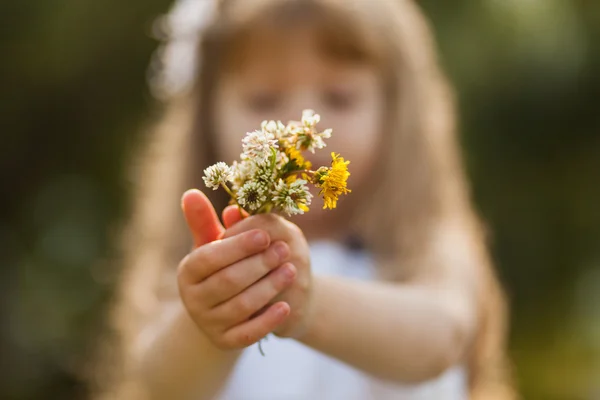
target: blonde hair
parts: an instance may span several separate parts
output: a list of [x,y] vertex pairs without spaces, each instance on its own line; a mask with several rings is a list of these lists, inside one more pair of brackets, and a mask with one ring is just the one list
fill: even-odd
[[[356,207],[352,220],[360,229],[388,279],[407,281],[420,269],[429,268],[435,273],[435,265],[445,261],[435,239],[441,229],[448,226],[458,229],[468,242],[469,262],[475,263],[480,281],[478,328],[468,359],[471,395],[475,399],[508,399],[513,397],[509,382],[509,371],[505,353],[506,313],[504,300],[488,256],[479,221],[473,209],[455,133],[456,125],[453,95],[439,67],[431,31],[419,8],[410,0],[221,0],[214,18],[204,33],[198,51],[202,62],[192,94],[172,98],[167,104],[164,117],[153,132],[154,136],[144,151],[135,181],[139,183],[132,218],[124,234],[123,249],[125,267],[114,314],[114,321],[119,341],[109,361],[121,364],[120,374],[127,375],[128,361],[142,327],[157,314],[162,296],[175,294],[174,278],[165,278],[165,274],[174,274],[176,266],[191,246],[179,206],[180,196],[186,188],[200,186],[202,169],[214,161],[211,101],[220,73],[229,66],[242,62],[245,33],[259,17],[262,24],[275,23],[285,18],[314,25],[323,39],[323,50],[333,57],[372,62],[379,66],[387,83],[386,146],[380,150],[384,153],[376,169],[378,178],[362,191],[361,204],[376,202],[377,207]],[[214,204],[223,206],[223,198],[212,198]]]

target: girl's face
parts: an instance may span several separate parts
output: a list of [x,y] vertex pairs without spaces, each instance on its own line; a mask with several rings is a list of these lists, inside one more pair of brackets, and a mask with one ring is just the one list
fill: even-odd
[[[309,36],[300,34],[293,38],[287,37],[286,47],[263,52],[259,55],[253,55],[237,71],[225,75],[220,81],[216,96],[215,121],[218,158],[228,162],[238,159],[241,151],[241,141],[246,132],[258,129],[262,120],[280,120],[285,123],[291,120],[299,120],[303,109],[312,109],[322,117],[318,129],[333,128],[333,133],[326,148],[313,154],[306,153],[305,157],[316,167],[323,165],[327,166],[331,163],[330,153],[334,151],[350,161],[349,170],[351,174],[348,182],[349,188],[356,192],[368,176],[375,162],[383,127],[384,94],[381,79],[376,68],[368,65],[334,61],[320,56],[312,44]],[[322,201],[315,196],[310,212],[298,220],[303,225],[316,221],[322,222],[326,215],[342,214],[345,199],[341,198],[336,211],[325,214],[319,211],[322,207]]]

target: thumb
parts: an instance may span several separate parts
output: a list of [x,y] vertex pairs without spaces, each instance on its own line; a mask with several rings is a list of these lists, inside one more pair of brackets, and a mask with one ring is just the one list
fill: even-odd
[[230,205],[223,210],[222,215],[223,222],[226,229],[228,229],[235,224],[250,215],[244,210],[235,205]]
[[182,209],[189,228],[193,237],[194,243],[194,248],[200,246],[218,239],[223,235],[225,229],[220,222],[212,204],[205,194],[196,189],[191,189],[184,193],[182,199]]

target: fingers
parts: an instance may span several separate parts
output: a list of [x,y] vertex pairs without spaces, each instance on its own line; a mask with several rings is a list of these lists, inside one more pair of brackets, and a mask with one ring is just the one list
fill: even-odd
[[221,269],[267,249],[270,243],[269,235],[263,230],[258,229],[254,229],[242,234],[208,243],[196,249],[185,257],[180,264],[179,269],[178,277],[180,281],[187,284],[200,282]]
[[262,279],[238,295],[224,303],[217,306],[210,311],[211,318],[227,327],[235,326],[246,321],[256,314],[262,309],[282,291],[291,285],[295,279],[297,271],[293,264],[289,263],[285,264],[271,272]]
[[227,349],[236,348],[241,348],[249,346],[255,343],[276,329],[282,323],[286,320],[290,313],[290,306],[284,302],[277,302],[271,306],[259,316],[232,328],[223,335],[219,343],[219,347]]
[[268,214],[263,214],[251,216],[240,221],[229,227],[225,232],[223,237],[228,237],[233,236],[251,229],[263,229],[268,232],[272,240],[283,240],[288,241],[303,235],[302,231],[294,224],[282,217],[274,214],[266,213]]
[[232,226],[236,223],[249,216],[249,214],[244,210],[234,205],[232,205],[225,208],[222,213],[222,219],[226,229]]
[[284,290],[291,286],[296,278],[296,268],[290,263],[285,263],[281,266],[273,270],[261,279],[231,299],[212,308],[203,303],[200,293],[189,290],[203,287],[203,283],[196,285],[189,285],[182,290],[182,299],[192,318],[197,324],[209,337],[214,344],[223,349],[229,349],[245,347],[252,344],[274,330],[286,319],[290,312],[290,307],[287,303],[281,302],[268,306],[270,302]]
[[208,198],[203,193],[195,189],[186,191],[182,198],[182,209],[194,241],[194,247],[198,247],[202,245],[218,239],[222,236],[225,230],[220,222],[213,206]]
[[285,242],[279,241],[272,244],[267,250],[244,259],[221,270],[210,276],[198,286],[199,294],[198,299],[211,308],[230,299],[243,291],[258,281],[270,272],[285,263],[290,258],[290,248]]

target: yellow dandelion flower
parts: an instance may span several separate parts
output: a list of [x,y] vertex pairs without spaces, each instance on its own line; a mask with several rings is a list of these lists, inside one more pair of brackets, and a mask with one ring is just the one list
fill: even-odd
[[285,177],[285,181],[288,185],[293,183],[297,180],[297,176],[298,175],[295,174],[291,175],[286,178]]
[[346,161],[339,154],[331,153],[332,159],[332,165],[330,168],[322,167],[317,170],[313,178],[313,183],[322,190],[318,193],[324,198],[324,209],[326,208],[331,209],[336,208],[338,199],[340,195],[349,193],[352,191],[347,188],[347,180],[350,174],[347,167],[350,161]]
[[301,170],[306,170],[310,169],[313,165],[309,161],[305,160],[300,151],[294,147],[290,146],[285,149],[285,152],[290,161],[293,161],[296,166]]

